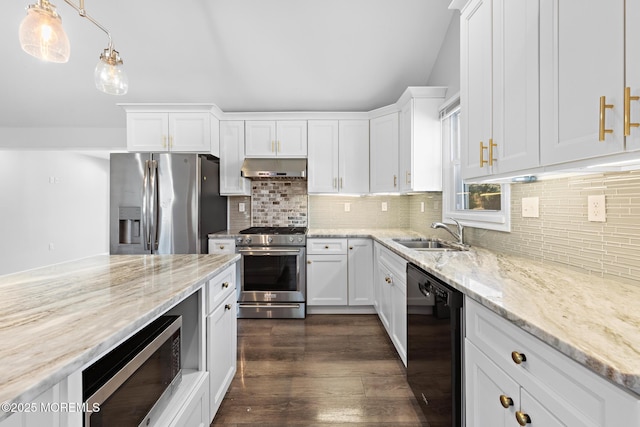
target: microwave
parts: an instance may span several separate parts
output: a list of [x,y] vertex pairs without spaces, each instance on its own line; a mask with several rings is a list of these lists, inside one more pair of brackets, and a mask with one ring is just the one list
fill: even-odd
[[157,319],[83,371],[84,427],[104,427],[113,426],[122,427],[148,425],[155,422],[180,383],[182,376],[180,355],[182,316],[162,316]]

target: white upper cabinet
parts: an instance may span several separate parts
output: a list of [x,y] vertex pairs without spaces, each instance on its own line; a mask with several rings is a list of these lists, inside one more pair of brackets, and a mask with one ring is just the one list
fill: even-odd
[[156,152],[161,151],[209,153],[211,149],[211,112],[188,111],[190,112],[127,112],[127,147],[128,151]]
[[625,42],[626,49],[625,56],[626,78],[625,93],[629,94],[625,98],[626,117],[628,117],[625,121],[628,125],[625,124],[626,148],[629,151],[640,150],[640,128],[638,125],[640,122],[640,98],[633,99],[630,97],[640,97],[640,25],[636,24],[640,21],[640,2],[636,1],[626,1],[626,8],[625,12],[626,20],[626,38]]
[[338,184],[339,168],[339,135],[338,131],[339,125],[337,120],[310,120],[308,123],[308,193],[337,193],[339,190]]
[[398,181],[398,125],[398,113],[392,113],[370,120],[370,192],[374,193],[385,192],[399,192]]
[[251,195],[251,183],[248,179],[241,177],[241,168],[245,157],[244,148],[244,121],[220,121],[220,195]]
[[308,193],[335,193],[366,194],[369,189],[369,120],[314,120],[308,122]]
[[253,120],[245,122],[246,131],[245,140],[245,153],[247,157],[287,157],[302,158],[307,157],[307,122],[303,120],[279,121]]
[[426,191],[442,191],[442,144],[440,130],[439,109],[444,99],[446,88],[410,88],[415,91],[420,89],[420,94],[410,95],[409,90],[401,97],[402,103],[399,119],[399,192]]
[[538,54],[539,32],[539,2],[535,0],[471,0],[461,14],[461,69],[462,147],[463,177],[467,179],[507,173],[539,166],[539,67]]
[[[623,120],[624,109],[625,21],[624,0],[542,0],[541,5],[541,39],[540,50],[541,72],[541,153],[542,163],[547,165],[617,153],[624,150]],[[635,100],[632,104],[638,120],[638,104]],[[637,8],[636,1],[626,1],[630,7]],[[636,84],[633,90],[635,95],[639,95],[640,87]],[[637,40],[630,39],[631,43],[639,44]],[[637,59],[640,53],[633,52]]]

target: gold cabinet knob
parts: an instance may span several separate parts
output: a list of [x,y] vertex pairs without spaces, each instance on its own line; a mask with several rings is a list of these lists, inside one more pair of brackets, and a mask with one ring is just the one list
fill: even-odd
[[389,284],[393,283],[392,282],[392,279],[389,277],[385,277],[385,282]]
[[513,351],[511,354],[512,359],[516,364],[520,365],[521,363],[527,361],[526,356],[524,353],[516,352],[518,351]]
[[309,260],[308,259],[307,264],[311,264],[312,262],[313,261]]
[[229,287],[229,283],[228,282],[224,282],[223,284],[222,282],[222,288],[226,288],[225,289]]
[[224,250],[225,246],[224,248],[224,245],[220,245],[219,248],[220,250]]
[[526,426],[526,424],[531,423],[531,419],[528,414],[525,413],[520,411],[516,411],[515,416],[517,421],[520,426]]
[[231,310],[232,306],[231,304],[225,304],[225,310]]
[[499,397],[501,405],[506,409],[507,409],[514,404],[512,399],[509,397],[505,395],[500,395],[500,397]]
[[327,245],[324,246],[325,249],[329,249],[329,246]]
[[354,248],[355,247],[351,246],[350,245],[349,250],[353,250]]

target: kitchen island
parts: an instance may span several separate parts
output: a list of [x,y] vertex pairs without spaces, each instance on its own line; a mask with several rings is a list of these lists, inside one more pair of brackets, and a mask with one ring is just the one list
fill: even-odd
[[[217,274],[235,264],[240,256],[232,255],[128,255],[116,256],[102,255],[0,277],[0,298],[2,305],[0,318],[0,402],[19,403],[33,402],[41,393],[69,377],[75,375],[106,352],[158,317],[199,291]],[[3,410],[0,414],[0,421],[12,414]]]

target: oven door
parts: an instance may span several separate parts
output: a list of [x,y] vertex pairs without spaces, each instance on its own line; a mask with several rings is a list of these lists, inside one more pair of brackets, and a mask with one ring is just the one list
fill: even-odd
[[241,255],[241,286],[239,298],[239,302],[264,302],[268,303],[291,302],[304,302],[306,287],[306,251],[304,247],[270,247],[262,248],[250,247],[237,250]]

